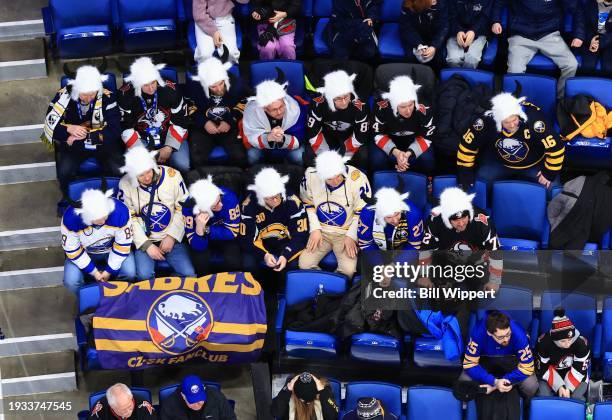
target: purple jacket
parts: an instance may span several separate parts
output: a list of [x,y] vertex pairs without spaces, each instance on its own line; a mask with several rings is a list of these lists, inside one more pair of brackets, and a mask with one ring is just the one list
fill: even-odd
[[[220,17],[231,15],[234,4],[232,0],[193,0],[193,17],[196,24],[209,36],[213,36],[217,29],[214,19]],[[238,3],[247,4],[249,0],[236,0]]]

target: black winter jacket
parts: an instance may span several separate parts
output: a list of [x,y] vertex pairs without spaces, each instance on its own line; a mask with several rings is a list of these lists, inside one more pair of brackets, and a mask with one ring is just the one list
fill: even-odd
[[450,26],[449,37],[456,37],[456,34],[461,31],[466,32],[470,30],[475,31],[475,37],[490,35],[491,20],[491,16],[494,0],[457,0],[449,2],[448,9]]
[[188,408],[181,394],[180,388],[163,401],[162,408],[160,414],[160,420],[236,420],[236,416],[228,401],[222,393],[216,389],[211,387],[206,387],[207,400],[203,408],[199,411],[195,411]]
[[416,13],[406,8],[402,8],[399,22],[400,34],[400,40],[406,54],[412,54],[412,50],[421,44],[424,45],[433,46],[438,52],[445,43],[449,29],[448,7],[447,0],[438,0],[436,4],[420,13]]

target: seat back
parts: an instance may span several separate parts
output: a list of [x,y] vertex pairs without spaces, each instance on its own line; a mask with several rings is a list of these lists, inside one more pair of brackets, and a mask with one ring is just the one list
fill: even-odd
[[495,299],[481,299],[478,312],[478,318],[483,319],[487,310],[495,309],[504,311],[506,312],[528,332],[533,318],[533,292],[529,289],[514,286],[502,285]]
[[340,274],[325,272],[318,270],[296,270],[287,272],[286,293],[286,300],[288,306],[307,300],[312,299],[321,289],[324,294],[338,294],[346,292],[346,277]]
[[451,389],[440,387],[416,386],[408,388],[407,395],[407,404],[408,408],[407,415],[407,420],[436,420],[441,418],[445,420],[462,420],[462,404],[453,395]]
[[472,86],[478,84],[484,84],[494,90],[494,74],[490,72],[482,70],[452,68],[454,69],[442,69],[440,73],[440,77],[441,81],[445,81],[451,78],[454,74],[458,74],[465,78]]
[[341,403],[341,383],[337,380],[328,378],[328,381],[331,387],[335,402],[338,407],[340,407]]
[[313,9],[313,17],[327,17],[331,16],[332,10],[332,0],[314,0]]
[[603,305],[602,320],[602,352],[612,352],[612,297],[607,297],[604,301]]
[[49,4],[53,17],[53,22],[56,30],[78,26],[93,25],[112,25],[112,17],[111,0],[92,0],[87,2],[87,7],[82,7],[83,3],[78,0],[49,0]]
[[383,0],[381,9],[380,20],[383,22],[398,22],[400,17],[403,1],[404,0]]
[[566,315],[570,318],[580,333],[590,341],[593,341],[595,334],[595,329],[597,322],[597,304],[594,296],[576,292],[569,293],[558,291],[543,291],[541,300],[540,333],[550,330],[555,308],[560,307],[565,308]]
[[370,382],[361,381],[357,382],[351,382],[346,385],[346,398],[345,407],[347,411],[352,410],[356,408],[358,399],[364,397],[374,397],[382,402],[384,410],[392,413],[399,417],[401,414],[401,387],[397,385],[381,382]]
[[[438,200],[443,191],[448,188],[457,186],[457,180],[455,175],[443,175],[434,177],[432,182],[433,198]],[[475,193],[476,195],[473,200],[473,204],[484,210],[488,209],[487,196],[487,186],[483,181],[477,180],[469,193]]]
[[594,97],[594,98],[608,109],[612,108],[612,79],[591,77],[577,77],[568,79],[566,83],[565,97],[572,97],[578,94],[586,94]]
[[551,124],[555,121],[556,103],[556,79],[549,76],[525,74],[506,74],[503,78],[503,92],[514,92],[516,88],[516,82],[520,83],[521,89],[520,96],[526,96],[528,101],[541,108],[548,118],[547,123]]
[[531,400],[530,411],[530,420],[539,420],[546,419],[561,418],[564,420],[585,420],[585,407],[584,402],[570,399],[563,399],[556,397],[536,397]]
[[[71,199],[75,201],[80,200],[83,192],[87,189],[102,189],[102,180],[99,178],[88,178],[90,179],[85,179],[73,181],[69,184],[68,189],[68,195]],[[113,196],[117,197],[118,189],[118,185],[121,178],[111,177],[106,178],[107,185],[107,189],[113,189]]]
[[546,224],[546,190],[543,186],[533,183],[518,181],[501,181],[493,183],[492,213],[498,236],[541,241]]
[[79,289],[79,314],[84,314],[87,310],[96,308],[99,306],[101,297],[100,290],[100,285],[96,283],[95,284],[85,285]]
[[606,402],[600,403],[595,404],[593,415],[593,420],[605,420],[612,419],[612,402]]
[[303,17],[309,18],[313,16],[314,1],[312,0],[303,0],[301,3],[301,13]]
[[272,60],[270,61],[257,61],[252,63],[250,67],[251,73],[251,85],[254,89],[260,83],[266,80],[273,80],[277,78],[278,74],[276,68],[278,68],[283,72],[287,82],[288,82],[287,91],[290,95],[303,95],[305,90],[304,79],[304,69],[302,61],[286,60]]
[[395,171],[379,171],[374,174],[373,183],[374,192],[378,191],[380,188],[385,187],[398,188],[400,180],[401,179],[404,185],[403,191],[400,193],[410,192],[409,198],[414,204],[418,206],[421,211],[425,211],[427,204],[427,177],[424,175],[410,172],[398,173]]
[[177,7],[176,0],[158,0],[146,4],[146,7],[143,7],[143,3],[137,0],[117,0],[119,15],[122,23],[148,20],[165,19],[177,19]]

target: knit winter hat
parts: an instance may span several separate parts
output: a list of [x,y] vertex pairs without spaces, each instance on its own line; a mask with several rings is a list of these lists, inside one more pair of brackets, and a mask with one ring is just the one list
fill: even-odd
[[206,179],[202,179],[197,181],[190,186],[189,189],[190,196],[194,199],[196,204],[193,209],[193,214],[196,215],[202,212],[205,212],[212,216],[213,214],[212,207],[223,192],[223,191],[212,182],[212,177],[210,174]]
[[198,64],[198,75],[191,78],[194,80],[199,81],[203,88],[205,94],[207,98],[210,96],[209,87],[214,84],[223,80],[228,91],[230,88],[230,82],[228,72],[232,65],[230,62],[222,63],[217,57],[211,57]]
[[306,403],[309,403],[315,400],[318,393],[316,384],[313,377],[310,373],[305,372],[300,375],[298,379],[295,383],[293,388],[294,392],[298,399]]
[[347,175],[346,161],[350,160],[350,158],[345,158],[336,151],[324,151],[316,157],[315,164],[318,177],[324,182],[329,179],[341,174],[346,177]]
[[81,196],[81,209],[75,209],[75,214],[80,215],[85,225],[91,225],[94,220],[105,218],[115,209],[115,203],[112,198],[113,190],[108,190],[104,192],[94,189],[86,189]]
[[554,317],[552,321],[552,326],[550,331],[550,335],[553,341],[557,341],[565,339],[570,339],[574,338],[576,334],[576,330],[574,325],[572,321],[565,315],[565,308],[556,308],[554,312]]
[[411,210],[404,200],[408,198],[409,193],[401,194],[392,188],[385,187],[378,190],[375,195],[376,203],[375,217],[376,217],[378,223],[384,225],[385,223],[384,218],[392,215],[397,212],[407,211]]
[[357,405],[356,412],[358,420],[384,420],[384,413],[383,409],[379,400],[373,397],[364,397],[358,399]]
[[286,191],[285,184],[289,181],[289,176],[282,176],[273,168],[263,168],[255,177],[254,184],[248,186],[248,190],[254,191],[256,194],[258,203],[261,207],[265,205],[264,199],[268,197],[272,197],[280,193],[285,200],[286,196]]
[[130,181],[133,186],[138,186],[138,182],[137,178],[148,170],[153,169],[155,173],[159,173],[159,168],[154,157],[157,155],[157,151],[149,151],[144,147],[139,145],[131,148],[125,153],[125,165],[120,168],[121,172],[127,175]]
[[349,76],[344,70],[338,70],[327,74],[323,77],[324,85],[322,88],[317,89],[317,91],[323,94],[329,107],[332,111],[336,111],[334,103],[334,98],[350,93],[356,98],[358,98],[354,90],[353,83],[356,77],[356,73]]
[[94,66],[86,65],[77,69],[75,79],[69,81],[68,83],[71,87],[71,99],[77,101],[80,93],[100,92],[103,88],[103,83],[108,79],[108,75],[101,75],[98,69]]
[[465,211],[469,212],[469,220],[471,221],[474,216],[472,201],[476,194],[467,194],[462,189],[455,187],[444,189],[440,196],[440,204],[432,209],[432,213],[436,214],[440,214],[443,222],[447,228],[451,229],[453,228],[450,222],[450,218],[454,216],[459,217]]
[[163,80],[159,71],[165,67],[165,64],[161,64],[155,65],[152,61],[150,57],[140,57],[133,62],[130,67],[130,74],[123,80],[132,84],[135,90],[135,96],[141,96],[142,94],[141,87],[156,80],[160,86],[165,86],[165,81]]
[[526,98],[526,97],[515,98],[511,93],[504,92],[497,95],[491,99],[492,107],[490,111],[487,111],[487,115],[491,115],[496,123],[497,130],[501,132],[502,130],[502,121],[513,115],[518,115],[523,121],[527,121],[527,116],[522,107],[521,104]]
[[400,104],[415,101],[415,109],[419,106],[417,92],[421,85],[416,85],[409,76],[396,76],[389,84],[389,92],[385,93],[381,96],[389,101],[394,114],[395,115],[399,114],[397,109]]
[[273,80],[266,80],[256,85],[256,95],[254,98],[259,106],[264,107],[268,106],[271,103],[284,98],[287,94],[285,90],[287,83],[280,84]]

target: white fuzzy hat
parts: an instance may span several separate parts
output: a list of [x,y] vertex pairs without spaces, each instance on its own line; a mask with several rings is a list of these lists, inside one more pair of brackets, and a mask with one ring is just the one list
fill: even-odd
[[97,68],[93,66],[87,65],[77,69],[75,79],[69,81],[68,83],[71,87],[71,99],[77,101],[80,93],[100,92],[103,88],[103,83],[108,79],[108,75],[101,75]]
[[486,113],[492,116],[496,123],[497,130],[501,132],[502,130],[502,121],[513,115],[517,115],[526,122],[527,120],[527,116],[522,108],[521,103],[527,98],[525,97],[516,98],[510,93],[503,92],[495,96],[491,99],[492,106],[491,110]]
[[206,179],[202,179],[197,181],[190,186],[189,189],[190,196],[194,199],[196,204],[193,209],[193,214],[196,215],[202,212],[205,212],[212,216],[213,212],[211,208],[215,203],[219,197],[219,196],[223,194],[222,190],[212,182],[212,175],[209,175]]
[[353,83],[356,77],[356,73],[349,76],[344,70],[338,70],[327,74],[323,78],[325,86],[316,90],[324,95],[328,105],[332,111],[336,111],[334,103],[334,98],[350,93],[356,98],[357,96],[354,90]]
[[259,106],[265,107],[273,102],[284,98],[287,94],[285,90],[287,83],[280,84],[275,81],[271,80],[266,80],[256,85],[256,95],[254,98]]
[[289,176],[281,176],[274,168],[263,168],[255,177],[254,184],[248,186],[248,190],[254,191],[256,194],[258,203],[261,207],[265,205],[264,198],[272,197],[280,193],[285,200],[286,196],[286,191],[285,184],[289,181]]
[[379,224],[385,224],[384,218],[392,215],[397,212],[407,211],[411,210],[404,200],[408,198],[409,193],[400,194],[399,192],[392,188],[385,187],[378,190],[375,195],[376,203],[375,216]]
[[105,218],[114,210],[115,206],[114,200],[111,197],[113,193],[112,189],[105,192],[94,189],[86,189],[81,196],[81,208],[74,210],[76,214],[80,215],[83,221],[87,225],[91,225],[94,220]]
[[450,222],[449,218],[454,215],[461,212],[469,211],[469,219],[472,220],[474,216],[472,201],[476,194],[468,194],[458,187],[452,187],[446,189],[440,194],[440,205],[432,209],[432,213],[441,215],[442,220],[448,229],[452,229],[453,228]]
[[120,168],[121,172],[127,175],[134,186],[138,186],[138,182],[137,178],[148,170],[152,169],[157,173],[159,173],[159,168],[157,165],[155,158],[157,152],[153,151],[149,152],[144,146],[134,146],[125,153],[125,165]]
[[415,108],[419,106],[417,92],[421,85],[416,85],[409,76],[402,75],[404,76],[398,76],[391,80],[389,84],[389,92],[383,93],[382,98],[389,100],[394,115],[398,115],[398,106],[403,103],[414,101],[415,103]]
[[340,174],[346,177],[347,173],[346,162],[351,159],[348,157],[344,157],[335,151],[324,151],[316,157],[315,164],[318,177],[323,181],[323,182]]
[[165,86],[165,83],[159,71],[165,67],[165,64],[161,64],[155,65],[152,61],[150,57],[140,57],[133,62],[130,67],[130,74],[123,80],[132,84],[135,90],[135,95],[142,96],[141,87],[146,84],[156,81],[158,82],[159,86]]
[[210,95],[208,87],[222,80],[225,82],[226,89],[230,90],[230,82],[228,72],[232,65],[231,62],[222,63],[217,57],[211,57],[198,64],[198,75],[191,78],[194,80],[199,81],[203,88],[207,99]]

